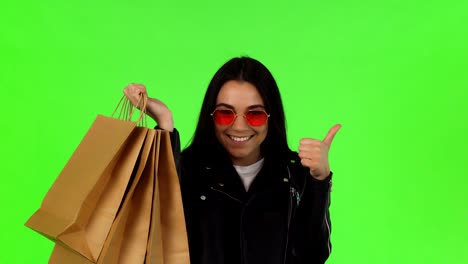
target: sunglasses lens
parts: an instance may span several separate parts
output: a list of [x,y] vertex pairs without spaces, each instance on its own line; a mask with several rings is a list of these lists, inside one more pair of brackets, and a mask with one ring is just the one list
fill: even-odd
[[235,115],[233,111],[229,110],[216,110],[213,114],[213,116],[214,122],[218,124],[219,125],[227,125],[231,124],[234,120],[235,119]]
[[268,115],[263,111],[255,110],[251,110],[253,111],[248,111],[245,116],[248,123],[252,126],[260,126],[265,124],[268,118]]

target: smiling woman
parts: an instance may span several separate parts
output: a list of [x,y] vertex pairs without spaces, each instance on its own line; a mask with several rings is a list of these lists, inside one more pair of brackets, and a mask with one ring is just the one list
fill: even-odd
[[[202,106],[197,127],[191,144],[181,154],[178,131],[174,128],[171,111],[159,100],[150,98],[146,111],[158,124],[158,128],[172,131],[173,150],[178,168],[187,226],[191,264],[237,264],[241,263],[276,264],[325,263],[331,252],[329,206],[330,200],[331,174],[328,162],[328,151],[332,141],[340,126],[333,127],[324,140],[306,139],[301,140],[298,154],[288,148],[282,100],[275,80],[267,68],[258,61],[251,58],[242,57],[230,60],[217,71],[209,84]],[[143,85],[131,84],[123,91],[136,106],[141,94],[148,94]]]

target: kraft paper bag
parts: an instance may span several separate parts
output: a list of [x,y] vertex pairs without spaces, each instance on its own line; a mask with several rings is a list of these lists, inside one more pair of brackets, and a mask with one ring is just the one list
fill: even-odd
[[156,151],[155,166],[156,179],[155,184],[155,194],[153,198],[153,209],[151,222],[150,237],[148,242],[146,264],[186,264],[190,263],[187,234],[180,187],[172,150],[170,139],[170,135],[168,131],[160,131],[159,147],[159,151]]
[[147,252],[145,260],[145,264],[156,263],[164,264],[164,253],[161,228],[160,198],[159,189],[158,168],[159,164],[160,150],[161,132],[156,134],[156,141],[154,155],[155,153],[154,166],[154,170],[153,172],[155,176],[154,187],[155,191],[153,194],[152,212],[151,216],[150,233],[147,246]]
[[63,244],[67,247],[73,249],[92,261],[97,261],[118,210],[148,130],[147,128],[136,128],[136,123],[98,115],[96,119],[83,139],[46,195],[40,207],[26,223],[26,225],[51,239]]
[[[49,264],[91,264],[95,263],[104,264],[190,264],[186,230],[180,189],[170,142],[169,132],[156,130],[151,152],[147,160],[140,160],[138,169],[133,179],[130,189],[125,197],[123,204],[105,242],[101,255],[97,262],[91,262],[71,249],[59,244],[55,245]],[[147,145],[147,140],[145,140],[145,150]],[[143,173],[141,167],[144,163]]]
[[154,171],[155,145],[155,130],[150,130],[148,133],[152,135],[151,151],[139,183],[128,205],[130,208],[129,218],[126,224],[118,260],[118,264],[127,264],[144,263],[146,254],[149,234],[153,200],[155,175]]
[[152,200],[154,189],[154,149],[155,130],[150,130],[145,140],[144,146],[141,153],[138,164],[132,176],[133,180],[107,238],[100,256],[97,261],[91,261],[87,259],[71,249],[59,244],[55,246],[49,262],[51,264],[89,264],[93,263],[108,264],[123,264],[144,263],[148,238],[151,215]]

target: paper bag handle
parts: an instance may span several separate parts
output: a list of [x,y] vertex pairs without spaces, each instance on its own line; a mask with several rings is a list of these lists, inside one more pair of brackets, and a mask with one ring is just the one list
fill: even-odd
[[136,121],[139,126],[145,126],[147,125],[147,121],[145,113],[146,113],[146,107],[148,98],[145,94],[141,94],[136,106],[137,107],[133,106],[129,99],[124,95],[119,101],[115,109],[112,114],[112,117],[115,117],[116,112],[120,109],[119,113],[117,118],[121,120],[130,121],[132,121],[132,117],[135,111],[135,109],[140,109],[140,114],[137,120]]

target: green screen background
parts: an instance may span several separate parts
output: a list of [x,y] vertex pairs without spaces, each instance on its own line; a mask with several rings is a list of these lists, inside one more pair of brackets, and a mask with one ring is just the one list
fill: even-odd
[[468,168],[467,164],[468,40],[468,1],[463,0],[327,1],[179,1],[122,0],[118,1],[5,1],[0,4],[0,75],[2,124],[1,129],[1,171],[0,263],[46,263],[54,244],[23,225],[29,216],[39,207],[42,199],[95,118],[97,114],[111,115],[128,82],[145,83],[151,96],[161,99],[171,108],[184,145],[189,141],[193,133],[204,92],[213,73],[232,56],[246,55],[259,59],[273,72],[281,90],[288,122],[288,140],[292,149],[297,149],[299,139],[303,137],[323,138],[330,127],[339,122],[343,125],[332,145],[330,157],[334,178],[331,209],[333,226],[332,239],[333,251],[328,263],[468,263]]

